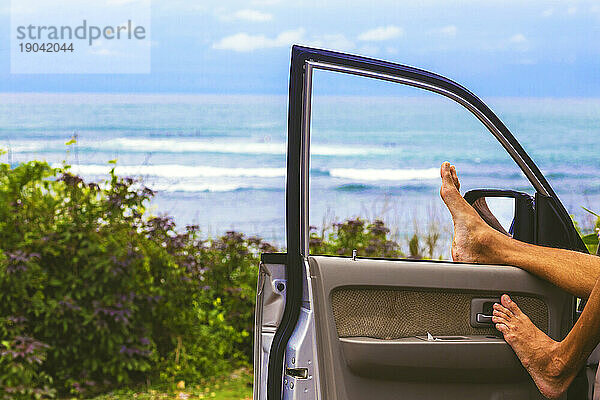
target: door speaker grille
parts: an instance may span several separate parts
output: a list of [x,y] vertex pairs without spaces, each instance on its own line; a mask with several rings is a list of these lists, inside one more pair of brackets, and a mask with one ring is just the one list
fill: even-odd
[[[336,326],[339,337],[368,337],[382,339],[395,339],[414,336],[425,335],[429,332],[435,336],[474,335],[496,335],[500,333],[494,328],[478,328],[470,326],[470,317],[471,299],[476,298],[499,298],[502,293],[404,289],[395,289],[342,287],[333,291],[331,301]],[[546,333],[548,329],[548,306],[541,300],[534,297],[511,295],[511,297],[538,328]]]

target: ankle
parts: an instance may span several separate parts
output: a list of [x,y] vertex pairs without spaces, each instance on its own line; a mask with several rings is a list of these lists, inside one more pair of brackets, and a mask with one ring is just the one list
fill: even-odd
[[576,350],[577,346],[574,346],[573,343],[569,343],[567,339],[560,342],[556,342],[553,346],[554,361],[561,366],[561,372],[577,370],[583,365],[587,358],[583,358],[583,352],[580,350]]
[[497,235],[495,230],[482,221],[476,221],[478,222],[473,226],[477,227],[470,232],[470,238],[472,242],[472,248],[478,256],[478,262],[483,263],[500,263],[505,258],[501,246],[502,244]]
[[513,254],[515,240],[505,235],[490,227],[486,223],[485,228],[487,229],[480,231],[478,239],[482,253],[486,255],[489,263],[505,265],[515,265]]
[[581,366],[582,362],[580,355],[575,353],[572,346],[568,346],[564,342],[555,342],[551,347],[548,352],[551,356],[549,370],[550,375],[559,380],[567,380],[576,374]]

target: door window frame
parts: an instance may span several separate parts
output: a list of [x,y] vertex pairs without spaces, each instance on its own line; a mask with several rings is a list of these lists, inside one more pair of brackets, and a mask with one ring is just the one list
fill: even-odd
[[[460,85],[446,78],[420,69],[352,55],[298,46],[292,48],[292,72],[290,78],[290,90],[288,128],[288,163],[286,192],[287,196],[287,230],[286,234],[288,253],[292,252],[306,257],[310,254],[308,245],[309,237],[309,178],[311,111],[313,76],[314,70],[322,70],[382,80],[414,87],[433,92],[453,100],[474,115],[499,142],[519,167],[537,192],[545,196],[556,197],[555,193],[538,168],[501,120],[476,96]],[[289,212],[295,209],[300,213]]]

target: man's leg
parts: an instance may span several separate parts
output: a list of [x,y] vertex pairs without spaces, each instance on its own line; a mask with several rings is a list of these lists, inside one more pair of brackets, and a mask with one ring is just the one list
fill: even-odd
[[440,193],[451,213],[454,223],[454,238],[452,248],[452,257],[456,261],[513,265],[529,271],[580,297],[589,297],[586,307],[572,330],[562,342],[556,342],[540,331],[507,295],[502,295],[501,304],[494,304],[493,321],[529,373],[540,390],[546,397],[556,398],[565,392],[576,375],[600,340],[600,258],[576,252],[530,245],[513,239],[490,227],[464,199],[459,192],[460,186],[455,167],[445,162],[441,167],[442,185]]
[[600,274],[600,257],[567,250],[557,249],[537,246],[515,240],[497,231],[484,222],[473,207],[469,205],[459,193],[460,186],[455,167],[446,162],[441,167],[442,184],[440,193],[451,213],[454,223],[454,238],[452,248],[452,256],[455,261],[511,265],[524,269],[579,297],[588,298]]
[[532,377],[538,388],[543,395],[551,399],[559,397],[566,391],[580,369],[584,366],[587,359],[596,346],[600,341],[600,278],[595,284],[584,310],[573,328],[562,342],[557,342],[551,339],[535,326],[530,320],[506,294],[501,297],[501,304],[495,304],[492,319],[499,331],[503,333],[505,340],[513,349],[523,365]]

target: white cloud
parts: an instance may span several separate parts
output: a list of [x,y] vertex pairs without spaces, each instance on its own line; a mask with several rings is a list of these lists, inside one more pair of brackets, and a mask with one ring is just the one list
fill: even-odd
[[402,28],[396,26],[390,25],[391,26],[380,27],[369,30],[362,33],[358,36],[358,40],[365,41],[383,41],[393,39],[401,36],[405,33]]
[[353,50],[355,46],[354,42],[345,37],[343,34],[326,34],[319,37],[308,40],[303,43],[309,46],[315,47],[326,48],[334,50],[343,51],[348,51]]
[[[115,56],[119,55],[119,52],[113,50],[105,46],[109,43],[103,40],[100,40],[96,42],[95,41],[94,45],[89,48],[89,53],[93,55],[102,56]],[[113,46],[108,46],[111,47]]]
[[523,34],[519,33],[510,37],[509,41],[510,43],[519,44],[523,44],[527,42],[527,39]]
[[249,21],[254,22],[264,22],[272,20],[272,14],[266,13],[260,11],[249,9],[242,9],[234,13],[230,18],[232,19]]
[[450,25],[435,29],[430,32],[432,33],[447,37],[455,37],[458,31],[458,28],[454,25]]
[[297,42],[302,41],[304,34],[304,29],[300,28],[295,30],[290,30],[282,32],[272,39],[264,35],[252,35],[245,33],[239,33],[225,37],[213,44],[212,48],[222,50],[232,50],[238,52],[248,52],[261,49],[281,47],[285,47]]
[[[302,27],[298,29],[285,31],[274,37],[270,37],[263,35],[253,35],[245,33],[238,33],[221,39],[212,45],[212,49],[225,50],[230,50],[240,52],[249,52],[255,50],[290,46],[293,44],[300,44],[313,47],[327,48],[332,50],[347,51],[355,50],[356,46],[354,42],[342,34],[335,33],[309,37],[305,37],[305,31]],[[371,46],[370,51],[374,50]]]
[[520,33],[516,33],[509,38],[507,42],[508,42],[508,48],[514,50],[518,52],[527,52],[530,48],[530,42],[524,34]]
[[553,8],[549,8],[545,10],[544,10],[541,15],[544,17],[549,17],[553,15],[554,11],[554,9]]
[[376,46],[370,45],[371,44],[367,44],[357,49],[357,52],[362,55],[366,55],[373,56],[378,54],[380,49]]

